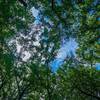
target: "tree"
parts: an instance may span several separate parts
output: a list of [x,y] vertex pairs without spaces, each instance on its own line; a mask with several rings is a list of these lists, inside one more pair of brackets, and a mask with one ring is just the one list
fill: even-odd
[[[0,5],[1,10],[0,13],[0,99],[3,100],[38,100],[42,99],[51,100],[64,100],[62,99],[69,100],[100,100],[100,71],[96,70],[94,64],[99,62],[99,23],[98,19],[99,13],[99,1],[95,4],[95,0],[89,0],[88,2],[83,0],[74,1],[70,0],[61,0],[60,4],[57,0],[48,1],[46,0],[33,0],[25,2],[24,0],[20,0],[16,1],[16,0],[11,1],[1,0]],[[40,44],[40,46],[33,46],[36,50],[35,54],[30,61],[25,62],[16,57],[15,54],[7,44],[6,40],[13,36],[13,33],[17,34],[21,32],[25,34],[31,31],[30,25],[33,19],[29,11],[29,9],[34,5],[36,8],[41,7],[41,20],[43,24],[44,30],[41,35]],[[63,65],[54,73],[50,66],[50,62],[54,59],[57,52],[59,48],[62,37],[74,37],[79,44],[79,47],[77,51],[77,58],[71,57],[66,59]],[[90,8],[94,8],[95,14],[90,15]],[[48,18],[52,24],[45,21],[44,17]],[[33,37],[34,42],[35,34],[39,34],[39,31],[35,31]],[[27,42],[22,40],[20,41],[25,43]]]

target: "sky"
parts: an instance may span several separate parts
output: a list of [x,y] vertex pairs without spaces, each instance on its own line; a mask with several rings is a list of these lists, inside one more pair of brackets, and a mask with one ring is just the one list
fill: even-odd
[[[51,66],[53,71],[56,71],[63,63],[66,58],[67,57],[71,57],[73,54],[74,57],[78,56],[76,54],[76,49],[78,48],[78,44],[75,40],[74,38],[69,38],[69,40],[64,40],[59,50],[57,55],[54,60],[54,61],[51,62]],[[100,63],[96,63],[95,66],[97,70],[100,70]]]
[[100,70],[100,63],[96,63],[96,69],[99,70]]
[[54,60],[55,61],[52,61],[50,65],[51,65],[53,71],[55,71],[62,65],[64,61],[67,57],[71,57],[73,55],[75,58],[76,54],[76,49],[78,48],[78,44],[75,40],[74,38],[70,38],[68,39],[64,39],[61,44],[60,49],[59,48],[58,53]]

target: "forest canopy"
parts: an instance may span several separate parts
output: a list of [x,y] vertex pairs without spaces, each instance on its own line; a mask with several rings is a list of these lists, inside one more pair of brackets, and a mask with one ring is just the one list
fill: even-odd
[[0,100],[100,100],[100,42],[100,0],[0,0]]

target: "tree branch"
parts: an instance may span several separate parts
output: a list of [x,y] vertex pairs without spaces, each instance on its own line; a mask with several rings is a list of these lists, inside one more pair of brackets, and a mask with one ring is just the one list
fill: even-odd
[[17,0],[26,7],[27,7],[27,3],[23,0]]
[[100,97],[97,96],[84,91],[81,89],[77,87],[77,88],[81,93],[86,95],[89,96],[96,98],[98,100],[100,100]]
[[54,0],[52,0],[51,5],[52,3],[52,11],[54,8]]

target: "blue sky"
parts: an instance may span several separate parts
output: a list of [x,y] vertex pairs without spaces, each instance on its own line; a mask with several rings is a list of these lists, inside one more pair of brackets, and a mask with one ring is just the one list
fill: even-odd
[[53,70],[54,71],[55,71],[62,65],[64,61],[67,57],[71,57],[72,55],[75,56],[76,56],[76,50],[78,47],[78,45],[74,38],[71,38],[67,39],[63,39],[61,45],[60,50],[59,48],[58,53],[54,60],[54,61],[51,62],[51,66]]
[[99,70],[100,70],[100,63],[96,63],[96,69]]

